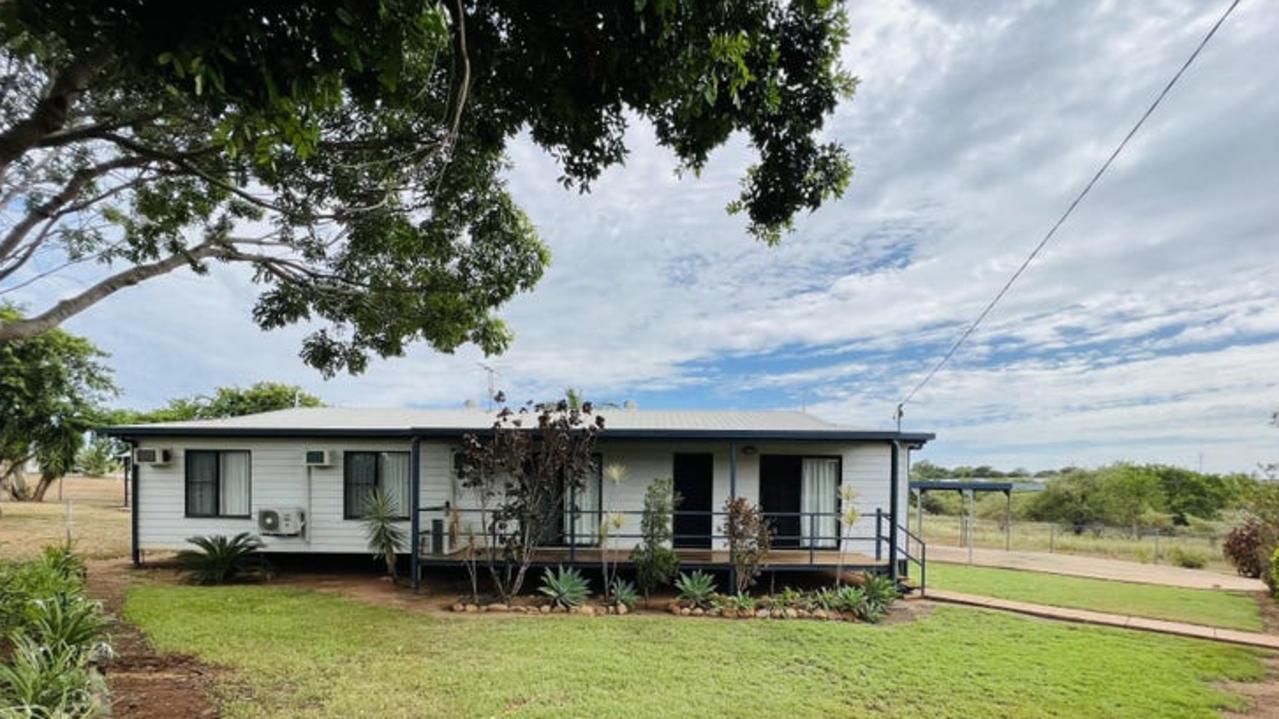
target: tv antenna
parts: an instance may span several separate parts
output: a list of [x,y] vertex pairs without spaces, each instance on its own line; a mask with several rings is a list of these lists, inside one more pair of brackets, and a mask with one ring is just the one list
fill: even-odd
[[476,362],[476,364],[487,373],[487,388],[486,411],[493,411],[493,402],[496,395],[496,377],[501,374],[493,367],[483,362]]

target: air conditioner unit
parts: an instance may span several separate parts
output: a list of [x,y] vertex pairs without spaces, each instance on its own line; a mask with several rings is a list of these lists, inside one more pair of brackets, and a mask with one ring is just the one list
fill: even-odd
[[134,462],[138,464],[159,465],[166,465],[172,462],[172,450],[165,448],[135,448],[133,456]]
[[318,449],[305,450],[304,462],[305,466],[312,467],[322,467],[331,466],[332,462],[330,450]]
[[434,519],[430,522],[429,529],[423,532],[421,546],[424,553],[431,556],[446,556],[454,553],[453,538],[446,529],[444,519]]
[[273,536],[296,536],[301,534],[305,521],[305,512],[300,508],[263,508],[258,511],[258,529],[261,534]]

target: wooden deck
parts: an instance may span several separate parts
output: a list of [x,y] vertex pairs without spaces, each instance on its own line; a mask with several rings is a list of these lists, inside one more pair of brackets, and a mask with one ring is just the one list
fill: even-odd
[[[834,568],[841,565],[839,551],[824,549],[814,550],[787,548],[770,550],[765,566],[790,569],[815,568]],[[575,564],[598,564],[602,558],[602,551],[596,547],[544,547],[537,550],[534,561],[536,565]],[[677,548],[676,552],[683,566],[729,566],[731,554],[726,550],[687,548]],[[879,567],[887,565],[887,560],[877,560],[871,555],[845,551],[843,557],[842,565],[849,568]],[[448,554],[423,554],[421,558],[425,564],[450,564],[463,562],[464,556],[461,551]],[[612,550],[609,560],[624,566],[630,564],[630,549]]]

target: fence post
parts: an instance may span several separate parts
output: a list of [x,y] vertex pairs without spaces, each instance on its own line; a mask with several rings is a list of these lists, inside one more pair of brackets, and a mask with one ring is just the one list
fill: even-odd
[[66,542],[68,546],[72,543],[73,530],[72,505],[72,500],[68,497],[65,502],[65,506]]
[[1050,536],[1049,553],[1054,553],[1055,549],[1055,523],[1050,526]]

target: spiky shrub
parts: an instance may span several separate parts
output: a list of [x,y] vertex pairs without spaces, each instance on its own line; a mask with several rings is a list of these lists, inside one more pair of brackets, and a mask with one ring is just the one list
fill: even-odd
[[1279,547],[1277,547],[1272,554],[1270,562],[1270,580],[1269,585],[1273,595],[1279,598]]
[[716,582],[711,575],[700,570],[696,570],[690,574],[680,573],[673,584],[678,593],[678,598],[682,603],[705,609],[711,607],[716,593]]
[[618,578],[614,580],[611,589],[611,601],[616,606],[624,606],[628,609],[633,609],[637,604],[639,600],[639,593],[634,583],[628,580]]
[[199,536],[188,538],[188,542],[197,548],[180,551],[176,557],[186,573],[188,580],[199,585],[221,584],[241,579],[260,578],[268,573],[266,562],[259,553],[264,545],[258,536],[243,531],[230,539],[223,535]]
[[72,544],[68,542],[63,544],[48,546],[43,549],[38,562],[47,570],[64,579],[71,580],[83,580],[87,574],[86,566],[82,558],[74,553]]
[[859,588],[850,586],[841,586],[834,590],[830,600],[830,609],[835,611],[851,613],[863,619],[867,616],[869,602],[863,590]]
[[554,605],[568,608],[582,606],[590,596],[589,583],[575,567],[566,568],[561,566],[554,571],[548,568],[544,571],[542,582],[539,591],[550,598]]
[[365,512],[362,520],[368,547],[373,553],[374,559],[384,562],[388,576],[394,580],[397,575],[396,567],[398,554],[406,544],[407,533],[400,524],[402,520],[400,510],[387,494],[377,489],[369,497],[365,505]]
[[49,555],[43,555],[38,559],[29,562],[15,563],[0,562],[0,638],[7,637],[13,632],[24,628],[37,618],[38,612],[35,602],[55,597],[75,596],[83,592],[83,577],[78,571],[67,571],[71,563],[60,561],[52,562]]
[[757,603],[755,598],[744,592],[731,595],[717,596],[724,608],[735,610],[740,612],[745,611],[753,611]]
[[900,598],[900,594],[894,581],[886,576],[871,574],[866,577],[861,589],[866,599],[867,609],[863,618],[869,621],[876,621],[886,613],[893,603]]

